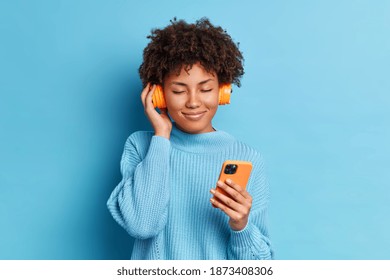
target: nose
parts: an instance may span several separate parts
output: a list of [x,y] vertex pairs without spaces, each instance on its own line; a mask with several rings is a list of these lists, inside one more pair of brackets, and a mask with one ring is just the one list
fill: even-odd
[[192,91],[188,93],[186,104],[185,104],[187,108],[188,108],[192,109],[197,108],[201,105],[201,101],[199,97],[199,96],[196,91]]

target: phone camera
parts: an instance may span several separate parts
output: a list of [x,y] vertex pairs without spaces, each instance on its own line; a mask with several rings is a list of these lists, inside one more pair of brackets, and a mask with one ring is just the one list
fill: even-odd
[[237,165],[235,164],[228,164],[225,166],[224,173],[227,174],[235,174],[237,170]]

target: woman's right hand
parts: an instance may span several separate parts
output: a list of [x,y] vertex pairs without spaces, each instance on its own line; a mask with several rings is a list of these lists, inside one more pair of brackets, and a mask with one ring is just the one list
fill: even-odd
[[141,93],[141,100],[144,107],[144,111],[150,122],[155,132],[155,136],[160,136],[169,139],[172,128],[172,123],[167,113],[167,109],[160,109],[161,113],[158,113],[154,106],[152,101],[152,97],[156,87],[156,85],[151,86],[149,82]]

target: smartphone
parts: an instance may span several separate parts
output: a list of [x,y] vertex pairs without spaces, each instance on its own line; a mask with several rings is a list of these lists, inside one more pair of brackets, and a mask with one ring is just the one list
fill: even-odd
[[[229,178],[237,184],[241,186],[241,187],[245,189],[249,180],[252,168],[252,163],[247,161],[227,160],[223,163],[221,170],[219,178],[220,181],[225,182],[225,180]],[[216,190],[228,196],[229,196],[225,191],[217,186]]]

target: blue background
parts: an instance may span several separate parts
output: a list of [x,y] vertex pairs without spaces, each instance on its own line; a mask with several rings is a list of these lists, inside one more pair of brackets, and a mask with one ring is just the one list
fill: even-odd
[[137,130],[149,128],[139,97],[142,86],[137,73],[151,28],[166,26],[174,16],[192,21],[206,15],[214,24],[223,26],[240,45],[245,57],[245,73],[241,88],[235,88],[231,105],[220,108],[214,123],[214,127],[227,131],[263,152],[267,165],[272,197],[270,228],[277,259],[390,259],[390,147],[390,1],[221,1],[79,1],[0,1],[0,259],[125,259],[130,257],[132,240],[113,220],[106,209],[106,200],[120,179],[119,163],[124,143],[128,135]]

